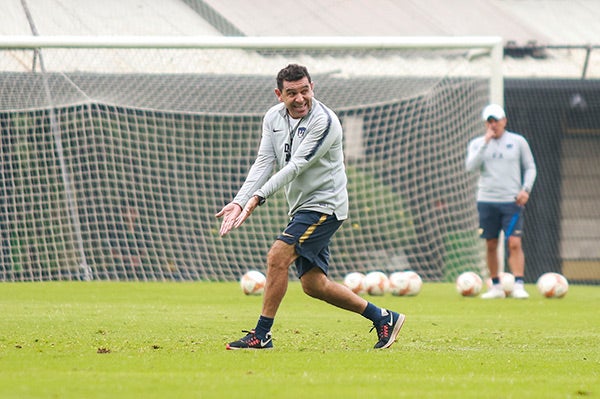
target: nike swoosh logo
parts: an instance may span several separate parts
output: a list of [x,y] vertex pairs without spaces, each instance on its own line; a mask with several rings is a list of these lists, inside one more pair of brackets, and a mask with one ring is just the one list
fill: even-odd
[[289,237],[295,237],[292,235],[284,232],[283,231],[282,236]]
[[273,129],[273,132],[279,132],[283,130],[284,129]]
[[390,326],[393,326],[393,313],[391,313],[390,316],[390,320],[387,324]]
[[268,339],[264,341],[261,338],[260,344],[262,347],[266,346],[270,341],[271,343],[272,338],[270,336]]

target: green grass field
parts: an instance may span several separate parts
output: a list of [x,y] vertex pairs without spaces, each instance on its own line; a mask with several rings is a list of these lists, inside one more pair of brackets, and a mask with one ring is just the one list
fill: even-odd
[[529,285],[530,299],[493,301],[459,297],[452,284],[426,283],[418,297],[372,297],[374,303],[405,313],[408,317],[396,344],[388,350],[371,350],[377,336],[366,319],[304,296],[298,283],[292,282],[273,329],[275,349],[268,351],[225,351],[224,343],[242,337],[241,330],[254,327],[260,308],[261,297],[244,297],[236,283],[167,283],[55,282],[47,283],[5,283],[0,285],[0,398],[414,398],[600,398],[600,287],[572,286],[565,299],[544,299]]

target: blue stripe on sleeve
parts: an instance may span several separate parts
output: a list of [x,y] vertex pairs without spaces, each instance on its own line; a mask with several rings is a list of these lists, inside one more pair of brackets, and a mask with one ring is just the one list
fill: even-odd
[[330,131],[332,119],[331,116],[323,106],[323,105],[319,103],[319,104],[326,114],[328,118],[327,125],[324,131],[322,136],[311,151],[311,152],[304,157],[306,161],[310,160],[321,146],[328,135]]

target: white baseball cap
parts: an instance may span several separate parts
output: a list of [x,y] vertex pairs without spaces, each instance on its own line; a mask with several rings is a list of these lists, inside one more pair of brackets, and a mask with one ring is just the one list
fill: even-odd
[[494,118],[496,120],[500,120],[506,117],[504,109],[499,105],[495,104],[491,104],[487,106],[483,110],[482,114],[483,120],[486,121],[490,118]]

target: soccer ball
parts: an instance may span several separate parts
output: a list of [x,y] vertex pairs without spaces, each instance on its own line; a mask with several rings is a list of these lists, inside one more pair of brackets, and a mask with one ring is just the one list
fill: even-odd
[[[509,296],[512,292],[514,290],[515,278],[513,274],[505,272],[500,272],[502,273],[499,273],[500,282],[504,292],[505,292],[506,296]],[[488,289],[492,287],[493,284],[491,278],[486,279],[486,284],[488,288]]]
[[255,270],[252,270],[245,273],[240,279],[240,285],[242,290],[244,294],[249,295],[261,295],[264,291],[266,280],[265,275],[260,272]]
[[365,278],[365,284],[366,290],[369,295],[377,296],[381,296],[385,294],[389,289],[389,279],[385,273],[377,271],[375,271],[367,274]]
[[508,296],[514,291],[515,278],[513,274],[505,272],[499,274],[500,281],[503,289],[507,297]]
[[392,295],[399,296],[413,296],[418,295],[420,291],[422,286],[422,279],[416,272],[412,271],[405,271],[401,272],[395,272],[389,275],[390,288],[389,289]]
[[463,296],[468,297],[476,296],[480,293],[482,286],[482,280],[479,275],[474,272],[468,271],[460,274],[456,280],[456,286],[457,292]]
[[537,287],[540,293],[544,296],[548,298],[562,298],[567,294],[569,285],[567,280],[562,274],[551,272],[542,274],[537,281]]
[[355,293],[360,295],[366,293],[365,278],[367,277],[363,273],[357,272],[351,272],[345,276],[344,281],[344,285],[350,289]]

